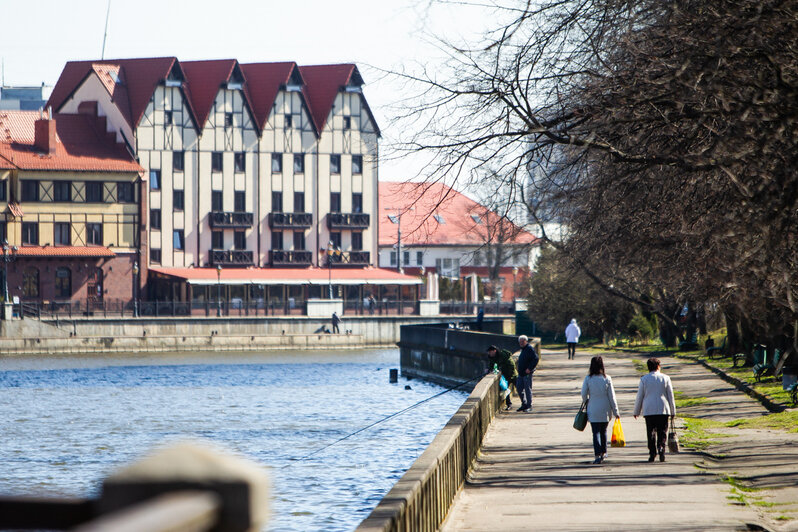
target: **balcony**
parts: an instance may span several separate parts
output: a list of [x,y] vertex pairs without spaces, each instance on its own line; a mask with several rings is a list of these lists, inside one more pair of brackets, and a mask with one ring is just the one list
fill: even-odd
[[310,266],[312,262],[312,251],[290,250],[271,250],[270,262],[272,266]]
[[329,213],[327,219],[327,225],[329,230],[352,229],[366,229],[369,227],[370,217],[368,213]]
[[214,266],[219,265],[229,267],[234,267],[239,266],[243,267],[250,266],[254,264],[252,251],[240,250],[227,250],[211,249],[209,252],[211,265]]
[[362,266],[366,266],[370,264],[370,253],[367,251],[351,251],[347,252],[343,252],[340,254],[334,254],[328,257],[333,265],[343,265]]
[[299,213],[271,212],[268,216],[268,222],[271,229],[282,229],[309,228],[312,224],[312,214],[303,212]]
[[248,228],[253,226],[253,213],[241,212],[232,212],[212,211],[209,216],[210,224],[211,228]]

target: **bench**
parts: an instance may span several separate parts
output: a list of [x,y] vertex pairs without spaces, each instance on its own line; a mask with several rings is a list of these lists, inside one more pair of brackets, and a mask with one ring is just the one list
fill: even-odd
[[764,346],[760,346],[755,352],[755,358],[756,362],[753,367],[753,373],[756,381],[759,382],[762,377],[768,375],[777,375],[777,367],[781,357],[781,353],[779,349],[774,350],[774,357],[769,363],[767,360],[767,351]]
[[798,406],[798,382],[790,386],[787,390],[790,395],[791,400],[794,406]]
[[727,336],[725,336],[720,346],[718,347],[713,346],[707,347],[706,352],[707,357],[711,359],[715,356],[721,357],[724,353],[726,346],[727,340]]

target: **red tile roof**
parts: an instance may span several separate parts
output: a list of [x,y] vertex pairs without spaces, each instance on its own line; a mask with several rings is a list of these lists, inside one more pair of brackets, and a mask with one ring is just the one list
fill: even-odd
[[177,62],[176,57],[162,57],[160,58],[147,58],[125,59],[93,61],[71,61],[66,64],[52,92],[47,104],[52,107],[54,111],[58,111],[91,72],[96,71],[101,76],[101,80],[107,86],[107,80],[103,80],[104,67],[119,67],[125,84],[127,96],[127,102],[122,101],[116,102],[132,129],[135,129],[144,113],[158,83],[167,78],[170,72]]
[[291,80],[292,76],[297,76],[301,79],[298,68],[295,62],[279,62],[275,63],[260,63],[242,64],[241,67],[247,81],[245,89],[249,95],[253,111],[259,130],[263,129],[267,121],[279,90]]
[[306,83],[303,91],[311,111],[311,115],[318,132],[322,131],[330,114],[336,97],[343,87],[349,84],[357,70],[355,64],[336,64],[330,65],[300,66],[300,71]]
[[[393,270],[371,267],[355,269],[351,268],[333,268],[331,272],[326,268],[312,267],[308,268],[237,268],[221,269],[221,284],[309,284],[326,285],[331,277],[333,284],[422,284],[418,277],[401,274]],[[180,268],[150,267],[149,271],[186,280],[193,284],[217,284],[217,272],[215,268]]]
[[17,252],[17,257],[113,257],[117,255],[107,247],[97,246],[20,246]]
[[[203,129],[219,90],[230,78],[234,71],[238,66],[238,62],[234,59],[225,59],[223,60],[189,61],[180,63],[186,78],[186,82],[192,106],[196,115],[198,128]],[[245,90],[245,101],[251,110],[251,105]]]
[[17,168],[27,170],[78,171],[118,172],[143,172],[142,168],[132,157],[123,145],[111,141],[106,132],[97,132],[95,119],[91,116],[72,114],[55,114],[57,144],[55,153],[51,155],[45,154],[34,146],[34,124],[40,117],[39,111],[0,111],[0,161],[5,160]]
[[482,205],[442,183],[379,182],[379,246],[395,245],[397,237],[397,224],[392,222],[389,216],[400,215],[402,244],[417,246],[466,245],[471,246],[500,241],[516,244],[527,244],[536,242],[536,237]]

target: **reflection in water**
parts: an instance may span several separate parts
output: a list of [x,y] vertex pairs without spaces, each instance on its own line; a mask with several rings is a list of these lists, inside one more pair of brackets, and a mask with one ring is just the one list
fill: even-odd
[[189,437],[207,438],[270,467],[273,485],[273,515],[269,530],[352,530],[367,515],[429,443],[464,400],[466,392],[451,392],[301,461],[295,461],[356,430],[441,391],[441,387],[420,381],[390,384],[387,369],[399,366],[398,350],[367,350],[350,352],[208,353],[141,355],[125,357],[48,357],[0,359],[0,494],[96,495],[100,480],[115,467],[128,462],[164,441]]

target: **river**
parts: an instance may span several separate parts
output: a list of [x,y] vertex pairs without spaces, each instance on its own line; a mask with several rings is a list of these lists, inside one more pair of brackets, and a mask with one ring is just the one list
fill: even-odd
[[389,384],[389,368],[399,368],[398,349],[346,351],[310,352],[151,354],[103,357],[93,356],[0,358],[0,493],[23,495],[96,496],[101,479],[115,468],[131,461],[159,444],[188,437],[207,439],[268,467],[272,482],[272,516],[267,531],[354,530],[431,441],[468,395],[454,390],[324,450],[327,445],[355,431],[444,390],[441,386],[415,380]]

